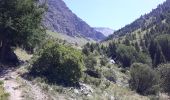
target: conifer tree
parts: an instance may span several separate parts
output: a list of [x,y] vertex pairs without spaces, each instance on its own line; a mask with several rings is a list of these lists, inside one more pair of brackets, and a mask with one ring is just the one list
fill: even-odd
[[155,67],[156,66],[159,64],[163,63],[167,62],[166,61],[165,57],[162,52],[161,47],[160,48],[159,44],[157,44],[156,51],[153,63]]

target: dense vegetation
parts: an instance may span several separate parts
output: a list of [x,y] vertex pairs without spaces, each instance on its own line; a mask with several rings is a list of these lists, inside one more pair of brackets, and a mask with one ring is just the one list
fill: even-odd
[[34,63],[33,61],[33,66],[31,70],[31,74],[41,76],[46,78],[49,82],[62,84],[67,85],[77,84],[82,75],[83,61],[83,57],[80,51],[77,50],[72,48],[73,47],[67,47],[62,45],[56,44],[52,42],[50,42],[45,45],[43,50],[38,54],[38,57]]
[[[170,80],[168,76],[170,75],[169,71],[169,67],[170,65],[168,64],[170,60],[170,30],[170,4],[169,0],[168,0],[161,5],[160,5],[150,13],[143,16],[142,16],[131,24],[130,24],[119,30],[114,34],[107,39],[110,40],[114,38],[116,39],[111,44],[105,48],[114,48],[115,50],[112,49],[108,50],[113,52],[109,53],[109,57],[111,57],[116,58],[117,56],[116,52],[117,48],[114,44],[123,44],[129,47],[134,47],[138,53],[141,52],[142,56],[135,56],[137,60],[138,59],[145,60],[145,62],[140,62],[143,64],[133,64],[130,68],[131,77],[130,82],[131,88],[141,94],[147,95],[156,93],[159,89],[161,92],[165,92],[169,94],[169,82]],[[129,62],[129,60],[125,58],[125,62]],[[122,36],[117,39],[115,38],[118,36]],[[120,60],[116,59],[117,62],[120,62]],[[133,61],[133,57],[129,58]],[[127,53],[125,54],[129,55],[131,54]],[[148,82],[144,82],[147,80],[148,78]],[[145,86],[146,87],[145,90],[143,90]],[[134,67],[134,66],[138,66],[139,67]],[[135,62],[139,62],[141,61],[137,61]],[[152,81],[150,80],[155,79]],[[141,82],[142,84],[138,83]],[[148,88],[149,90],[146,89]]]
[[[168,0],[167,0],[162,4],[160,4],[157,8],[152,10],[153,11],[149,13],[142,16],[136,20],[132,23],[120,29],[110,36],[105,40],[113,40],[111,39],[115,38],[129,34],[129,35],[134,32],[138,30],[143,31],[147,31],[145,30],[151,31],[155,29],[156,33],[160,34],[159,32],[163,30],[168,30],[166,29],[169,28],[170,16],[169,18],[170,10],[170,1]],[[164,31],[166,32],[168,31]],[[165,22],[167,23],[164,23]]]
[[0,45],[0,61],[1,63],[8,62],[17,62],[17,58],[13,52],[12,47],[21,46],[26,49],[32,50],[37,44],[40,40],[42,40],[40,36],[42,36],[41,19],[43,12],[42,6],[40,5],[35,5],[35,1],[33,0],[1,0],[0,7]]
[[88,49],[91,53],[95,50],[99,52],[101,54],[113,59],[120,67],[127,70],[129,69],[131,78],[129,82],[131,89],[143,95],[156,94],[157,94],[159,90],[163,92],[169,93],[169,80],[168,76],[170,75],[169,72],[169,64],[167,64],[170,60],[170,27],[170,8],[170,4],[169,0],[166,1],[166,2],[161,5],[158,6],[158,8],[153,10],[152,12],[141,17],[132,23],[117,31],[106,40],[102,45],[96,44],[86,45],[83,50],[87,54],[89,54]]
[[[170,93],[170,64],[168,64],[170,61],[170,17],[169,0],[163,4],[165,6],[160,6],[150,14],[143,16],[135,22],[116,32],[116,36],[123,36],[111,41],[107,42],[99,44],[100,43],[88,43],[81,49],[77,49],[70,46],[64,41],[57,41],[53,38],[48,36],[44,37],[44,33],[41,24],[42,19],[42,15],[44,11],[44,5],[39,5],[33,0],[1,0],[0,7],[0,63],[18,62],[18,59],[13,51],[13,47],[17,47],[18,46],[32,53],[33,53],[35,47],[38,47],[33,59],[30,68],[30,75],[37,77],[43,78],[47,83],[56,84],[60,84],[69,86],[78,85],[80,81],[88,84],[91,84],[97,87],[104,85],[102,88],[104,89],[109,87],[111,82],[116,83],[119,77],[115,71],[114,67],[118,66],[123,74],[130,77],[129,82],[129,87],[133,90],[142,95],[156,95],[160,92]],[[156,12],[161,10],[162,10],[162,13]],[[109,39],[113,38],[111,35]],[[43,43],[39,41],[44,40]],[[2,87],[0,90],[4,91]],[[154,18],[153,15],[157,15]],[[50,39],[51,41],[47,41]]]

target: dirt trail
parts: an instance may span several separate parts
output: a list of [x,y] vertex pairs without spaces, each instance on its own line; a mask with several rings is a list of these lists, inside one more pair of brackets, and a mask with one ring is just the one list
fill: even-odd
[[22,100],[22,91],[16,88],[20,87],[18,86],[20,85],[16,82],[12,80],[8,80],[10,81],[5,81],[4,85],[6,92],[7,92],[11,95],[10,96],[9,100],[14,100],[15,97],[15,100]]
[[3,76],[1,76],[0,80],[3,80],[4,82],[4,88],[6,91],[6,92],[10,94],[9,100],[15,100],[13,99],[18,100],[22,100],[22,91],[18,88],[21,86],[17,83],[16,78],[17,80],[17,75],[15,74],[16,73],[11,70],[7,70],[6,74],[5,72]]
[[[25,79],[21,77],[19,73],[21,69],[20,68],[15,70],[13,69],[9,69],[5,71],[6,72],[2,74],[1,72],[0,76],[0,80],[4,81],[4,87],[6,92],[10,94],[9,100],[26,100],[27,98],[28,97],[24,96],[23,90],[28,90],[24,92],[30,92],[28,93],[31,98],[31,100],[49,100],[48,97],[43,91],[40,87]],[[29,94],[30,93],[32,94]]]
[[4,88],[6,92],[10,94],[9,100],[15,100],[13,99],[18,100],[22,100],[22,92],[19,88],[20,86],[21,85],[17,83],[17,78],[18,76],[13,69],[4,69],[6,70],[2,71],[0,77],[1,75],[0,80],[2,80],[4,83]]

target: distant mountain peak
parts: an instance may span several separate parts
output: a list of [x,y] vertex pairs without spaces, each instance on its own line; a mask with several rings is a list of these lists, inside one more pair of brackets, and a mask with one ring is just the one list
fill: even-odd
[[110,28],[104,27],[94,27],[95,30],[102,33],[103,34],[107,37],[108,36],[114,33],[114,30]]

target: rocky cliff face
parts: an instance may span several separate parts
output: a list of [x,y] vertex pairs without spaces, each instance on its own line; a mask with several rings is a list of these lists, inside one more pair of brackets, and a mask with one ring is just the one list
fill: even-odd
[[[98,32],[92,28],[85,22],[75,15],[66,5],[63,0],[48,0],[47,3],[48,9],[46,13],[45,14],[43,22],[44,26],[48,29],[57,32],[69,35],[74,37],[75,36],[87,38],[91,38],[95,40],[101,40],[105,38],[105,37],[102,33]],[[41,2],[44,0],[38,0]]]

